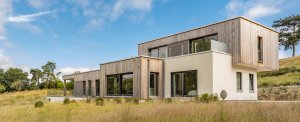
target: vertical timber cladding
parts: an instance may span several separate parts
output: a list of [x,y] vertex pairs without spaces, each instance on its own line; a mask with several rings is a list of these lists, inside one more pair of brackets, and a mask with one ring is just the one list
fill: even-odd
[[95,71],[84,72],[76,74],[67,75],[63,76],[63,79],[66,80],[72,80],[70,79],[74,80],[74,96],[83,96],[83,81],[86,81],[86,93],[88,93],[88,81],[90,80],[92,84],[91,83],[92,87],[91,86],[92,91],[91,96],[95,96],[96,95],[95,82],[97,80],[100,78],[100,70],[93,70]]
[[[189,40],[209,35],[213,34],[217,34],[218,36],[218,41],[223,42],[228,44],[229,48],[229,53],[232,54],[233,59],[232,60],[233,64],[236,64],[240,62],[240,38],[239,40],[240,32],[240,19],[242,18],[236,18],[228,20],[209,25],[194,29],[179,33],[165,37],[150,41],[142,43],[138,45],[138,54],[141,55],[148,55],[148,53],[149,49],[170,44],[184,41],[189,42]],[[189,48],[189,46],[182,46],[185,48]],[[190,50],[188,49],[182,49],[185,50]]]
[[[151,58],[143,57],[138,57],[134,58],[123,60],[113,62],[109,63],[101,64],[100,69],[101,70],[100,81],[101,86],[100,91],[101,89],[100,95],[103,97],[107,97],[107,80],[106,75],[120,74],[133,72],[133,97],[139,97],[137,98],[147,99],[148,97],[148,86],[149,76],[150,72],[156,72],[162,75],[162,60],[160,59]],[[158,94],[162,95],[162,89],[161,85],[159,89],[161,92]],[[162,84],[162,79],[164,78],[160,78],[159,82]]]
[[[239,63],[258,67],[259,67],[267,69],[277,69],[279,68],[278,55],[278,48],[279,50],[278,44],[278,40],[279,36],[278,32],[260,25],[251,21],[242,18],[240,21],[241,25],[241,49],[241,62]],[[257,49],[258,41],[258,37],[262,37],[263,45],[263,65],[258,65],[258,47]]]

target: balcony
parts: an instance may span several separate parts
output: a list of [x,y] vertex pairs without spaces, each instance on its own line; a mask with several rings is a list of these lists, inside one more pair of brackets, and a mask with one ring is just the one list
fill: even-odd
[[210,39],[211,40],[207,39],[201,39],[197,40],[193,40],[191,43],[191,53],[194,53],[208,51],[215,51],[228,53],[228,44],[218,41],[217,41]]

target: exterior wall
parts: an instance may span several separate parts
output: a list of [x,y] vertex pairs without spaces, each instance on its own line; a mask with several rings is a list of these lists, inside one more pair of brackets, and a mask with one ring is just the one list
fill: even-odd
[[[255,69],[246,68],[240,67],[233,67],[231,64],[231,56],[226,54],[220,53],[213,53],[213,93],[215,93],[219,95],[222,90],[226,90],[228,96],[227,96],[226,100],[257,100],[257,75]],[[241,72],[242,74],[242,92],[237,92],[237,87],[236,72]],[[254,74],[254,91],[252,94],[249,90],[249,74]]]
[[[142,57],[135,57],[137,58],[133,58],[114,62],[103,64],[101,64],[100,86],[101,91],[100,92],[100,96],[105,97],[110,97],[112,96],[107,96],[107,87],[106,89],[107,83],[107,75],[119,74],[128,73],[133,73],[133,97],[137,97],[139,98],[146,99],[149,97],[148,92],[148,88],[149,76],[150,72],[156,72],[160,74],[160,77],[162,77],[163,62],[161,59]],[[159,89],[160,89],[159,97],[162,97],[162,88],[160,85]],[[159,83],[163,83],[162,78],[159,78]]]
[[94,71],[84,72],[76,74],[67,75],[63,76],[63,79],[66,80],[73,80],[74,82],[74,88],[73,95],[76,96],[81,96],[79,97],[83,96],[83,81],[86,81],[86,97],[88,94],[88,81],[90,80],[92,84],[90,85],[92,86],[91,89],[92,89],[91,96],[96,96],[96,91],[95,87],[96,83],[95,81],[99,79],[100,79],[100,70],[96,70]]
[[[243,65],[248,65],[256,67],[260,67],[257,69],[270,70],[275,69],[276,71],[279,67],[278,52],[279,47],[278,46],[279,34],[269,29],[267,29],[259,25],[245,19],[241,19],[240,22],[241,27],[240,38],[241,46],[240,44],[241,54],[241,60],[239,63]],[[263,64],[259,64],[258,61],[258,54],[257,43],[258,37],[262,37],[263,43]]]
[[[173,43],[184,42],[188,42],[189,40],[209,35],[216,34],[218,35],[218,41],[223,42],[228,44],[229,48],[229,52],[232,56],[232,64],[247,67],[251,67],[255,68],[259,70],[278,70],[278,40],[279,36],[277,32],[262,25],[242,17],[238,17],[233,19],[227,20],[217,23],[194,29],[172,35],[165,37],[142,43],[138,45],[139,50],[138,51],[138,55],[148,55],[149,49],[161,46],[165,46],[168,45],[172,46]],[[264,60],[262,65],[257,63],[257,36],[263,37],[263,43]],[[188,50],[189,46],[183,46],[184,50]]]
[[[197,70],[197,91],[198,95],[205,93],[215,93],[219,95],[222,90],[226,90],[228,95],[227,100],[257,100],[257,86],[256,71],[253,69],[246,69],[239,67],[233,67],[231,63],[232,58],[230,54],[212,51],[204,52],[193,54],[169,58],[165,59],[165,97],[167,98],[171,97],[171,73],[174,72],[194,70]],[[236,87],[236,72],[242,72],[242,82],[243,92],[237,92]],[[254,92],[252,93],[249,92],[249,73],[254,74]]]
[[213,63],[212,58],[213,54],[212,56],[211,51],[206,52],[202,52],[194,54],[185,55],[176,57],[172,57],[165,59],[165,79],[164,77],[165,85],[164,83],[165,89],[164,88],[165,97],[167,98],[171,97],[171,73],[174,72],[186,71],[193,70],[197,70],[197,89],[198,95],[205,93],[212,93],[213,91],[213,74],[212,67]]

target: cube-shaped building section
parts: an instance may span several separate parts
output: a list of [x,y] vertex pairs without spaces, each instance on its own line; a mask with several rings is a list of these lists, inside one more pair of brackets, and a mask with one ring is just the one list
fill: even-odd
[[100,70],[81,73],[77,73],[63,76],[63,80],[70,80],[74,81],[74,96],[83,97],[91,96],[110,97],[135,97],[143,99],[154,98],[154,99],[167,98],[177,98],[194,97],[206,93],[220,94],[222,90],[226,91],[228,95],[227,100],[257,100],[257,71],[276,70],[279,68],[278,55],[278,43],[279,35],[277,31],[243,17],[235,18],[197,28],[138,44],[138,57],[100,64]]

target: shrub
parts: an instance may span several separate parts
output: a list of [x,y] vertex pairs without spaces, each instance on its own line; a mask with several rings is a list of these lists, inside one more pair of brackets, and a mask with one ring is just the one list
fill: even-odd
[[35,108],[40,108],[44,106],[43,102],[42,101],[38,101],[36,102],[35,103]]
[[137,104],[139,104],[140,99],[138,98],[132,98],[132,103]]
[[223,99],[221,100],[225,100],[227,96],[227,94],[226,90],[222,90],[220,94],[220,97]]
[[69,98],[65,98],[63,102],[65,104],[70,104],[70,99]]
[[128,103],[132,102],[132,98],[125,98],[125,102]]
[[86,100],[86,103],[91,103],[91,98],[89,96]]
[[164,102],[168,103],[172,103],[173,102],[172,98],[166,98],[165,97]]
[[218,100],[218,95],[217,94],[213,94],[206,93],[202,94],[202,95],[195,98],[196,103],[197,102],[201,102],[206,103],[213,102]]
[[0,93],[4,92],[6,90],[5,86],[4,86],[0,84]]
[[96,105],[99,106],[103,106],[104,104],[104,99],[100,97],[98,97],[94,100],[96,101]]
[[146,99],[146,102],[153,102],[154,100],[150,98]]
[[115,98],[113,99],[117,104],[121,104],[122,103],[122,99],[120,98]]
[[75,100],[71,100],[71,103],[77,103],[77,101]]

